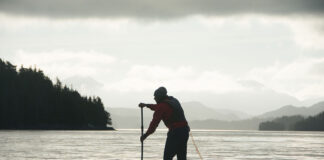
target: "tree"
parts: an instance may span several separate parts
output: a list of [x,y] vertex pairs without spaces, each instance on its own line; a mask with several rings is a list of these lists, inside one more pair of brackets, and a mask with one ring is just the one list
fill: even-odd
[[306,131],[324,131],[324,112],[321,112],[321,113],[315,116],[311,116],[304,120],[296,123],[294,127],[295,130]]
[[92,129],[107,129],[107,124],[111,125],[111,121],[110,114],[104,109],[104,105],[99,97],[92,98],[88,98],[80,95],[77,91],[62,85],[61,81],[57,78],[55,84],[39,69],[26,68],[22,67],[17,71],[15,66],[8,62],[2,61],[0,58],[0,129]]

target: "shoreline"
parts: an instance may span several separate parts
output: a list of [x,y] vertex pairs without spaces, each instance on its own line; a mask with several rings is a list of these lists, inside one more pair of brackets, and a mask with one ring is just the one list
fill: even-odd
[[69,130],[74,131],[72,130],[79,131],[83,131],[81,130],[88,131],[116,131],[116,129],[112,127],[20,127],[22,128],[19,127],[15,128],[0,128],[0,131],[3,131],[8,130],[6,131],[15,130],[20,130],[25,131],[29,130],[31,131],[33,130],[44,131],[48,130],[63,131]]

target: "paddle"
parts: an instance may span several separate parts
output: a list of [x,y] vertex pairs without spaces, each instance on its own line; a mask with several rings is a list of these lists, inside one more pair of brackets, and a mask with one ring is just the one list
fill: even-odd
[[[141,136],[143,136],[143,128],[144,130],[143,121],[143,107],[141,107]],[[141,160],[143,160],[143,147],[144,149],[143,141],[141,141]]]

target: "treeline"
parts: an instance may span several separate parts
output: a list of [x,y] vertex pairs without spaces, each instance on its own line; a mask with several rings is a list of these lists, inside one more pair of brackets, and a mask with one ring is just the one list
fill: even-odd
[[27,68],[21,67],[17,72],[17,68],[9,62],[6,62],[0,59],[0,129],[113,129],[106,126],[111,124],[110,114],[104,109],[104,105],[99,97],[86,97],[82,96],[76,91],[62,84],[59,80],[54,84],[41,70],[34,68]]
[[304,117],[299,115],[294,115],[296,116],[285,116],[278,118],[275,119],[271,121],[268,121],[260,123],[259,128],[259,130],[294,130],[295,126],[295,124],[299,121],[305,120],[304,119]]
[[308,118],[302,121],[297,122],[294,129],[296,130],[303,131],[324,131],[324,112],[321,112],[321,113],[315,116],[308,117]]
[[315,116],[311,116],[307,118],[303,118],[305,117],[299,115],[293,116],[284,116],[280,118],[277,118],[271,121],[268,121],[260,123],[259,128],[259,130],[274,130],[278,131],[289,130],[308,131],[324,131],[324,112],[321,112],[321,113]]

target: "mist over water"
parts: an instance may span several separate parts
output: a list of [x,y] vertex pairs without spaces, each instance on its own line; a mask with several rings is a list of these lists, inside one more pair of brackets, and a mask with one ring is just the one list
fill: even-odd
[[[51,159],[81,159],[85,160],[92,159],[100,160],[135,159],[140,159],[140,143],[139,138],[140,134],[140,130],[119,130],[117,131],[0,131],[0,158],[6,160],[12,159],[19,160],[26,159],[30,160]],[[324,132],[273,132],[251,131],[232,131],[198,130],[193,130],[192,133],[202,155],[204,159],[208,160],[223,159],[291,159],[324,159]],[[145,159],[162,159],[164,146],[167,130],[158,130],[145,141],[144,152]],[[190,137],[188,141],[188,159],[200,159]]]

